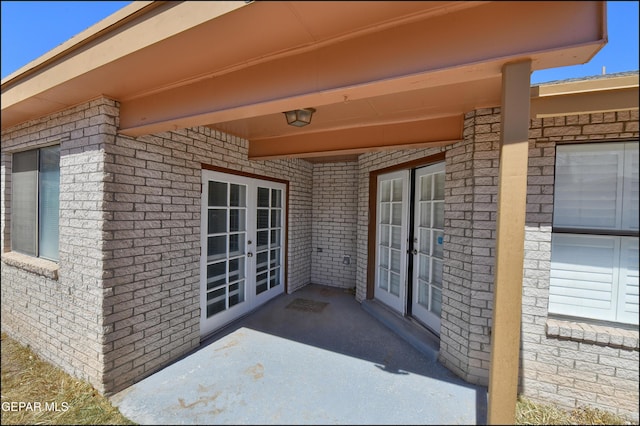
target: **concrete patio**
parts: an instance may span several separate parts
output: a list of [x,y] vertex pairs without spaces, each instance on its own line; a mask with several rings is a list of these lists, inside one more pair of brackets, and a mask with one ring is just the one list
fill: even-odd
[[280,296],[206,340],[201,348],[132,386],[114,395],[111,400],[127,418],[141,424],[486,424],[487,389],[464,382],[435,361],[437,350],[432,341],[414,338],[420,331],[406,321],[392,316],[371,302],[361,305],[345,290],[315,285],[310,285],[292,294]]

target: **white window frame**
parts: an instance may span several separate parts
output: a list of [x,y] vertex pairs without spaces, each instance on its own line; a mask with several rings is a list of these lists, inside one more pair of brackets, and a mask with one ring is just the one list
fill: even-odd
[[[59,212],[60,178],[59,145],[53,145],[25,151],[16,152],[12,154],[11,199],[11,251],[56,262],[59,260]],[[42,161],[46,158],[41,154],[44,150],[54,153],[58,158],[57,167],[47,169]],[[24,164],[28,166],[29,170],[18,169],[18,156],[24,156]],[[31,199],[31,203],[27,200],[22,210],[18,205],[20,197]],[[24,227],[32,226],[32,235],[25,234]],[[24,241],[19,241],[19,234],[23,235]],[[47,243],[43,244],[42,238],[48,238]],[[55,190],[51,191],[53,183]],[[26,156],[32,155],[33,159]],[[18,175],[25,172],[23,176]]]
[[[626,142],[609,142],[557,145],[556,150],[556,170],[549,298],[549,313],[619,323],[638,324],[638,140]],[[616,158],[616,173],[610,163],[609,170],[604,165],[600,171],[597,166],[570,166],[568,162],[581,153],[593,154],[592,159]],[[609,171],[607,185],[604,189],[598,187],[599,181],[595,178],[592,191],[589,183],[580,186],[581,193],[592,197],[584,202],[571,195],[570,181],[583,183],[602,171]],[[571,217],[571,207],[581,205],[575,211],[575,217]],[[599,221],[609,225],[598,225]],[[564,199],[563,194],[572,199]],[[575,173],[564,173],[570,170]]]

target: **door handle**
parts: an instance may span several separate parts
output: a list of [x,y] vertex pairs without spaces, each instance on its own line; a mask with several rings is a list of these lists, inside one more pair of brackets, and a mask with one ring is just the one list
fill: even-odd
[[417,249],[413,249],[411,252],[411,254],[416,255],[418,254],[418,250]]
[[247,255],[247,257],[252,257],[253,255],[253,253],[252,252],[248,252]]

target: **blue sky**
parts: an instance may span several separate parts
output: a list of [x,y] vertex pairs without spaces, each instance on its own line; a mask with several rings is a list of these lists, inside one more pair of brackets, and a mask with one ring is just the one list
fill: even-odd
[[[3,78],[94,24],[130,3],[129,1],[1,1],[1,74]],[[532,84],[569,78],[581,77],[601,74],[604,66],[607,74],[639,69],[639,41],[638,18],[639,14],[638,1],[609,1],[608,6],[608,29],[609,43],[587,64],[533,72]]]

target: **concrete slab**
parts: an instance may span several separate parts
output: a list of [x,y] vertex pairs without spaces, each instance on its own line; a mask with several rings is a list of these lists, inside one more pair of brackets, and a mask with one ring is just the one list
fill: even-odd
[[339,289],[310,285],[292,294],[279,297],[203,342],[200,349],[112,397],[111,401],[132,421],[143,424],[481,424],[486,422],[486,388],[465,383],[432,359],[420,352],[362,309],[351,294]]

